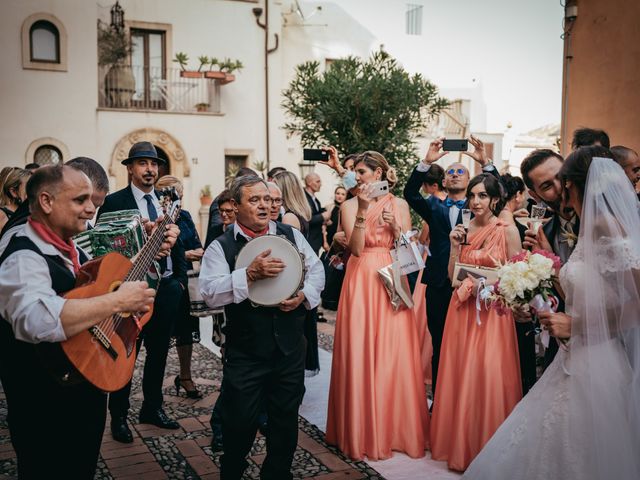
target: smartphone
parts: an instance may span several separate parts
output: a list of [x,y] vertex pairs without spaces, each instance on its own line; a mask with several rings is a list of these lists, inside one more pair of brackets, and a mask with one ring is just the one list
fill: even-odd
[[468,139],[444,139],[442,147],[443,151],[468,151]]
[[384,195],[388,193],[389,193],[389,186],[387,181],[385,180],[385,181],[372,182],[372,193],[370,194],[370,198],[376,198]]
[[328,161],[329,157],[329,151],[324,149],[312,149],[305,148],[303,151],[303,159],[307,161]]

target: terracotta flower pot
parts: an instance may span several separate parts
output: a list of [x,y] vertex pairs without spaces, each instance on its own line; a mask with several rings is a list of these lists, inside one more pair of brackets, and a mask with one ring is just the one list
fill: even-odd
[[204,74],[205,78],[217,80],[224,80],[226,76],[227,75],[223,72],[217,71],[205,71]]
[[201,195],[200,200],[202,206],[208,206],[212,204],[213,198],[210,196],[202,196]]
[[203,74],[202,72],[194,71],[180,71],[180,76],[184,78],[202,78]]
[[235,79],[235,75],[231,74],[225,74],[225,78],[222,80],[220,80],[220,84],[227,84],[233,82]]

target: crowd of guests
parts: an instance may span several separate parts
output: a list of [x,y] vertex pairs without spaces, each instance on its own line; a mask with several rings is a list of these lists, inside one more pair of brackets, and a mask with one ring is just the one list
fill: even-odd
[[[566,429],[547,424],[530,404],[548,390],[552,374],[556,385],[565,385],[557,372],[581,378],[558,345],[579,344],[575,337],[585,319],[577,314],[580,283],[572,279],[571,288],[557,284],[558,310],[537,315],[542,326],[555,338],[544,351],[545,375],[538,381],[536,330],[531,312],[521,309],[505,313],[482,305],[477,296],[487,283],[469,276],[453,287],[453,274],[457,263],[496,268],[524,250],[547,249],[567,264],[579,244],[608,230],[602,225],[585,224],[583,218],[590,190],[616,191],[622,199],[600,198],[598,218],[620,225],[633,280],[640,267],[640,239],[632,236],[637,220],[615,217],[615,201],[624,202],[640,218],[635,190],[640,178],[640,158],[631,148],[610,145],[606,132],[586,128],[575,131],[570,155],[565,159],[552,149],[533,150],[521,163],[521,177],[497,171],[479,138],[469,137],[473,150],[464,152],[483,172],[472,178],[468,166],[457,161],[443,168],[443,139],[435,139],[402,187],[385,157],[376,151],[350,152],[342,159],[332,146],[326,163],[341,178],[331,205],[323,207],[316,196],[323,186],[319,174],[311,173],[302,180],[281,166],[268,171],[266,180],[250,168],[241,168],[231,186],[218,194],[211,206],[204,246],[189,212],[182,210],[176,225],[169,228],[158,258],[161,278],[157,293],[142,282],[127,282],[117,291],[75,305],[73,315],[56,294],[69,290],[85,256],[70,239],[106,212],[138,208],[151,231],[160,217],[159,189],[172,186],[182,197],[182,180],[172,176],[158,177],[158,165],[164,162],[149,142],[135,144],[123,162],[132,182],[111,195],[105,171],[93,160],[82,156],[63,165],[29,169],[5,168],[0,173],[0,275],[2,380],[9,407],[9,424],[22,478],[38,478],[53,468],[83,479],[93,476],[108,404],[113,438],[126,444],[134,441],[128,422],[130,383],[108,397],[85,382],[71,390],[48,380],[29,344],[63,341],[108,314],[102,297],[109,295],[121,312],[155,309],[151,320],[141,331],[136,350],[146,347],[139,421],[174,430],[180,426],[164,412],[162,389],[168,350],[175,344],[181,370],[173,385],[192,399],[202,396],[190,373],[193,344],[200,341],[199,318],[191,315],[186,272],[200,269],[200,294],[211,308],[224,308],[223,384],[211,417],[213,451],[222,449],[222,479],[240,479],[247,466],[246,458],[259,428],[267,437],[267,455],[262,467],[262,479],[288,479],[296,445],[298,408],[304,394],[304,377],[319,372],[317,321],[324,321],[317,305],[337,311],[325,440],[353,459],[383,460],[400,451],[416,459],[431,451],[431,457],[472,478],[547,478],[532,465],[518,477],[500,454],[507,446],[522,458],[519,444],[536,459],[538,446],[516,440],[523,423],[534,423],[532,438],[559,440],[556,454],[563,459]],[[267,234],[283,235],[304,254],[304,286],[294,297],[269,308],[249,302],[249,284],[279,275],[286,265],[266,250],[244,268],[235,268],[236,255],[248,240]],[[390,252],[409,231],[425,260],[425,269],[410,276],[415,306],[394,308],[378,272],[393,261]],[[637,324],[631,315],[618,330],[601,332],[600,343],[622,337],[631,379],[612,385],[610,395],[636,403],[626,404],[628,425],[638,426]],[[587,467],[567,470],[568,479],[610,463],[586,460],[594,444],[586,434],[570,453]],[[40,379],[53,401],[33,415],[26,379]],[[63,429],[60,418],[64,418],[66,434],[85,458],[73,466],[62,462],[64,445],[54,439]],[[533,204],[546,207],[546,223],[538,230],[517,218],[528,218]],[[599,406],[582,399],[570,419],[584,420]],[[636,458],[617,457],[619,477],[640,468]],[[404,196],[373,194],[372,183],[383,181]],[[637,430],[615,442],[626,442],[626,450],[638,445]],[[562,398],[559,424],[566,428],[569,414]],[[625,295],[625,316],[638,294],[638,290]],[[597,180],[587,177],[592,164],[606,173]],[[24,365],[6,363],[15,354],[27,355]],[[32,262],[16,261],[20,250],[28,250]],[[24,310],[36,298],[49,308]],[[461,211],[469,209],[474,217],[464,226]],[[422,225],[412,225],[411,210],[421,217]],[[49,275],[50,288],[34,287]],[[61,409],[75,419],[69,422],[54,409]],[[72,203],[76,218],[65,220]],[[64,190],[66,203],[54,199]],[[622,384],[628,387],[623,393],[613,391]],[[43,458],[41,445],[51,445]],[[33,277],[34,264],[43,272]],[[432,385],[428,399],[424,384]]]

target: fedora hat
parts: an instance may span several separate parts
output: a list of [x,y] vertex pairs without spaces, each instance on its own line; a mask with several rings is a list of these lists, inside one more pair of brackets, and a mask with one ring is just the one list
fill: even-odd
[[121,161],[121,164],[126,165],[137,159],[149,159],[154,160],[159,163],[166,164],[166,161],[158,156],[156,149],[152,143],[144,141],[135,143],[129,150],[128,158]]

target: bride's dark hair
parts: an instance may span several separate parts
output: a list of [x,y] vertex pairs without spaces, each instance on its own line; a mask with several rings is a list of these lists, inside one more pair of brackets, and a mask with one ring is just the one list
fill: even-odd
[[613,155],[609,149],[598,145],[594,146],[589,146],[581,147],[575,150],[568,156],[567,156],[559,173],[560,178],[564,195],[568,198],[569,193],[565,187],[565,183],[568,179],[577,187],[581,199],[584,197],[585,189],[589,168],[594,157],[610,158],[613,159]]
[[468,184],[466,193],[467,201],[470,198],[472,189],[477,185],[481,183],[484,185],[486,191],[490,198],[492,203],[491,210],[494,215],[498,216],[506,204],[504,187],[496,177],[489,173],[482,173],[473,178]]

